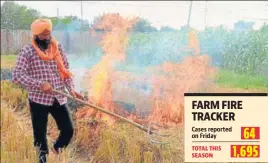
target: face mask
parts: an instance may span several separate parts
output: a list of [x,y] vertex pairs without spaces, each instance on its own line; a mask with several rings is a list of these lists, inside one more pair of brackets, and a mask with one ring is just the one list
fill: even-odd
[[37,44],[37,45],[44,50],[48,49],[48,47],[51,41],[50,38],[48,41],[47,39],[41,40],[40,40],[37,36],[35,40]]

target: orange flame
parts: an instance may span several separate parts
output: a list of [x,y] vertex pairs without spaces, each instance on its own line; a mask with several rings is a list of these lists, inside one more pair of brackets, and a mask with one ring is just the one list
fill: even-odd
[[[88,91],[90,101],[115,113],[116,106],[113,101],[113,97],[112,86],[118,86],[121,96],[116,98],[122,101],[133,101],[137,110],[146,112],[146,108],[151,108],[152,112],[148,119],[139,122],[145,122],[152,121],[169,125],[176,125],[183,122],[184,102],[184,93],[187,92],[197,91],[205,84],[209,82],[209,77],[213,77],[215,74],[215,69],[210,66],[210,59],[208,55],[200,55],[200,47],[198,38],[196,32],[192,30],[189,34],[188,46],[193,50],[195,55],[185,57],[182,63],[176,63],[166,62],[158,67],[149,68],[148,73],[151,70],[158,73],[150,79],[150,83],[153,87],[153,92],[151,95],[138,97],[139,92],[130,88],[121,86],[121,82],[124,81],[129,82],[133,80],[140,82],[148,81],[149,77],[143,74],[135,75],[125,72],[115,72],[113,69],[113,64],[125,60],[125,50],[128,39],[127,34],[128,31],[136,21],[138,19],[127,19],[123,18],[117,14],[106,14],[94,28],[105,31],[100,44],[102,47],[104,54],[101,61],[90,70],[88,79],[90,87]],[[111,117],[98,111],[83,111],[82,115],[93,116],[105,120],[110,124],[116,121]],[[137,121],[136,117],[131,115],[127,118],[131,118]]]
[[189,32],[189,47],[193,49],[194,50],[194,54],[199,55],[200,53],[200,45],[197,34],[196,35],[196,31],[192,30]]
[[161,75],[155,76],[152,80],[152,84],[154,87],[154,91],[152,99],[152,103],[153,111],[149,119],[152,121],[163,123],[169,125],[179,124],[183,122],[184,102],[184,92],[198,91],[199,88],[208,82],[208,77],[210,73],[214,74],[215,69],[209,66],[210,60],[209,55],[200,55],[200,47],[198,39],[196,34],[193,30],[189,34],[189,47],[193,49],[196,56],[187,56],[181,64],[176,64],[168,62],[164,63],[162,66],[157,68],[161,73]]
[[[103,56],[101,61],[91,69],[90,74],[90,83],[91,87],[88,92],[89,92],[89,96],[91,101],[97,105],[110,110],[110,111],[114,112],[114,108],[112,92],[112,79],[111,79],[113,72],[113,63],[125,60],[125,47],[127,43],[127,32],[135,22],[135,19],[126,19],[122,18],[119,14],[107,14],[102,17],[100,22],[95,26],[95,29],[99,29],[104,31],[104,34],[100,43],[104,52],[105,56]],[[115,121],[109,116],[100,112],[92,111],[89,115],[105,120],[111,124]]]

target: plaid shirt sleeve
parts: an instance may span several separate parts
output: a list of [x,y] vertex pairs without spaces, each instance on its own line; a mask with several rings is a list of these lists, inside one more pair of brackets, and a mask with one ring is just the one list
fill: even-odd
[[29,66],[29,59],[28,55],[29,51],[28,52],[23,49],[21,50],[20,51],[18,57],[17,62],[14,69],[13,68],[12,77],[12,81],[17,84],[21,85],[28,88],[36,88],[40,89],[41,86],[43,82],[41,81],[36,80],[32,78],[27,75],[27,69]]
[[[66,68],[69,69],[69,64],[67,56],[61,44],[59,44],[59,49],[62,56],[63,62]],[[67,78],[69,79],[65,79],[64,81],[66,88],[70,91],[75,89],[74,82],[73,84],[73,79],[71,78]]]

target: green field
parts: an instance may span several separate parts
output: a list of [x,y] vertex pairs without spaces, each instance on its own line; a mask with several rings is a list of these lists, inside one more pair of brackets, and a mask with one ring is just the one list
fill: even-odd
[[[261,89],[263,88],[264,90],[268,89],[268,81],[267,77],[255,75],[245,74],[241,73],[237,73],[227,70],[222,70],[220,69],[217,74],[216,77],[216,84],[218,84],[220,86],[232,88],[254,89],[256,88]],[[17,56],[15,55],[1,55],[1,69],[9,69],[14,67],[16,62]]]
[[14,67],[16,63],[17,55],[1,55],[1,69],[9,69]]
[[259,76],[254,76],[247,74],[240,74],[229,71],[224,70],[220,70],[217,75],[216,79],[216,83],[220,85],[220,86],[237,88],[250,89],[268,89],[268,79],[267,77]]

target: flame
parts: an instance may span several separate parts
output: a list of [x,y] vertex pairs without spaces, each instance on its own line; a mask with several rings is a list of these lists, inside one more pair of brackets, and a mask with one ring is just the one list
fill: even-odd
[[200,53],[200,44],[197,36],[196,31],[192,30],[189,32],[189,47],[193,49],[194,50],[194,54],[199,55]]
[[[118,62],[122,62],[125,60],[126,46],[128,42],[127,34],[136,21],[136,18],[129,19],[123,18],[118,14],[105,14],[100,21],[94,28],[100,30],[104,31],[100,44],[105,55],[102,57],[101,61],[90,70],[88,76],[88,85],[90,86],[88,90],[90,103],[91,102],[112,112],[119,108],[114,102],[113,86],[121,90],[116,90],[120,95],[116,98],[120,101],[132,101],[138,111],[152,110],[150,116],[144,120],[139,119],[135,116],[131,115],[127,115],[127,118],[144,123],[151,121],[157,122],[161,124],[172,125],[180,124],[183,122],[184,102],[184,93],[189,92],[198,91],[204,84],[208,83],[211,77],[213,78],[215,74],[215,69],[210,66],[210,57],[207,55],[200,55],[200,43],[196,31],[192,30],[189,33],[188,47],[194,51],[194,55],[189,55],[180,63],[165,62],[161,66],[148,68],[147,72],[151,72],[150,76],[144,74],[136,75],[126,72],[115,71],[112,66]],[[131,88],[122,86],[122,81],[128,83],[132,81],[141,82],[149,82],[153,90],[150,95],[142,96],[136,95],[140,92]],[[115,119],[103,113],[94,110],[82,111],[80,115],[99,118],[108,122],[108,124],[113,124]]]
[[[118,14],[107,14],[102,17],[100,22],[95,26],[95,29],[103,30],[104,34],[100,43],[101,46],[105,55],[103,56],[101,61],[90,70],[89,80],[91,88],[89,90],[89,95],[91,102],[97,105],[107,109],[112,112],[114,112],[114,107],[112,91],[112,80],[113,68],[113,64],[117,62],[124,61],[125,57],[125,49],[128,40],[127,36],[127,32],[135,22],[135,19],[127,19],[123,18]],[[111,117],[106,114],[93,110],[89,115],[95,117],[99,118],[106,121],[112,125],[115,120]]]
[[[209,77],[213,77],[215,73],[215,69],[210,66],[210,59],[208,55],[200,55],[200,47],[197,35],[193,30],[189,34],[189,47],[193,49],[195,56],[189,56],[185,57],[182,63],[178,64],[169,62],[165,62],[162,66],[156,68],[162,75],[155,75],[151,81],[153,86],[154,86],[153,91],[154,90],[152,98],[152,105],[153,111],[149,119],[151,121],[157,122],[168,125],[175,125],[183,122],[184,102],[184,93],[187,92],[196,91],[205,84],[209,81]],[[212,74],[211,76],[208,75]]]

